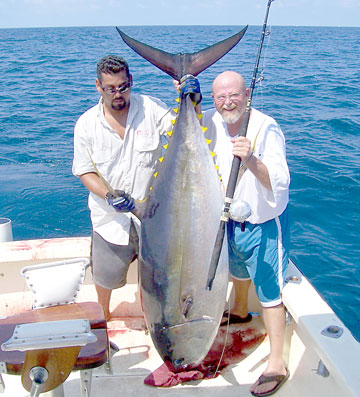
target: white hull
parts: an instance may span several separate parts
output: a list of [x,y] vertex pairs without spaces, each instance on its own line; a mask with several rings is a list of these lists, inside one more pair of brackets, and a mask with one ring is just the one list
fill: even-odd
[[[360,396],[360,372],[358,368],[358,360],[360,356],[360,344],[354,339],[349,331],[292,262],[289,269],[289,275],[296,276],[301,282],[289,282],[284,289],[283,299],[291,318],[286,331],[286,343],[284,357],[288,364],[290,372],[290,380],[278,391],[277,396],[312,396],[321,397]],[[188,383],[170,388],[157,388],[144,385],[143,379],[163,363],[152,345],[150,336],[146,334],[137,291],[137,269],[135,263],[131,268],[126,286],[114,292],[111,307],[115,320],[108,324],[109,336],[120,348],[113,358],[114,374],[110,376],[101,368],[94,370],[90,396],[136,396],[140,395],[153,396],[163,395],[174,396],[219,396],[250,396],[249,387],[261,374],[265,367],[269,348],[267,338],[247,357],[237,364],[227,367],[217,378]],[[24,281],[20,276],[20,269],[31,264],[80,257],[89,257],[90,238],[57,239],[7,242],[0,244],[0,289],[1,293],[0,316],[6,316],[31,307],[31,298]],[[22,387],[20,376],[3,374],[5,385],[4,397],[20,397],[29,395]],[[73,371],[64,386],[65,395],[73,397],[80,396],[79,373]],[[77,301],[97,301],[89,270],[87,276]],[[322,335],[322,330],[334,326],[340,327],[344,332],[338,339]],[[261,310],[252,289],[250,310],[255,312]]]

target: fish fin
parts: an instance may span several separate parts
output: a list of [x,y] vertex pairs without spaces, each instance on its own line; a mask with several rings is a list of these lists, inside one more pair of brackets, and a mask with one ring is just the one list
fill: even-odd
[[172,54],[146,44],[128,36],[117,27],[116,28],[124,42],[138,54],[163,71],[178,81],[187,74],[190,74],[196,76],[220,59],[234,47],[242,38],[247,30],[248,26],[245,26],[241,31],[230,37],[194,53],[182,53]]
[[194,303],[194,299],[193,296],[189,295],[187,297],[183,299],[182,306],[182,310],[181,308],[182,313],[186,319],[187,315],[188,317],[189,312],[192,307]]
[[141,221],[142,218],[145,212],[146,205],[147,201],[147,197],[145,197],[145,198],[141,200],[135,199],[134,201],[135,207],[131,212]]

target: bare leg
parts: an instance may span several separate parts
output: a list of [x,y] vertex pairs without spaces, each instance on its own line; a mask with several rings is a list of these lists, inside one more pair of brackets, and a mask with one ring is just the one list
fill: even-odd
[[98,297],[98,303],[103,307],[105,315],[107,321],[109,321],[111,317],[110,312],[110,307],[109,309],[110,304],[110,300],[112,291],[111,289],[106,289],[100,286],[95,284],[96,289]]
[[[283,351],[285,328],[285,312],[284,307],[282,304],[278,306],[269,308],[263,308],[263,312],[265,324],[269,338],[270,344],[270,353],[267,367],[264,372],[264,375],[285,375],[286,371],[283,360]],[[271,382],[263,385],[258,386],[256,381],[250,390],[257,393],[263,393],[269,391],[275,386],[275,382]]]
[[245,318],[248,314],[248,293],[251,282],[251,280],[242,280],[232,279],[235,293],[235,297],[233,306],[231,310],[231,313],[235,314],[243,318]]

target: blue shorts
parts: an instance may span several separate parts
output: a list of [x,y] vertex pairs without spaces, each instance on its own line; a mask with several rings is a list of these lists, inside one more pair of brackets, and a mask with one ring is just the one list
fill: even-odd
[[236,279],[251,279],[255,286],[255,289],[260,302],[265,307],[273,307],[282,303],[281,294],[283,286],[289,258],[290,235],[288,222],[287,209],[278,217],[261,224],[252,224],[245,221],[245,230],[241,232],[241,224],[230,219],[227,226],[228,238],[229,264],[231,276]]

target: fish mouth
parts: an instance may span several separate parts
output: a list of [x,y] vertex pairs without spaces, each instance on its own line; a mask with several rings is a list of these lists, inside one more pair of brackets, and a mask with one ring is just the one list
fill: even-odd
[[203,361],[211,347],[214,338],[218,330],[219,321],[212,317],[208,316],[202,316],[185,321],[178,324],[163,326],[158,331],[158,340],[162,341],[158,348],[163,360],[169,369],[174,372],[178,372],[195,368]]
[[164,332],[166,330],[176,330],[179,328],[183,329],[185,327],[196,325],[200,323],[211,323],[215,325],[217,325],[218,321],[214,318],[209,316],[203,316],[201,317],[195,318],[184,321],[184,322],[173,325],[164,326],[163,328]]

